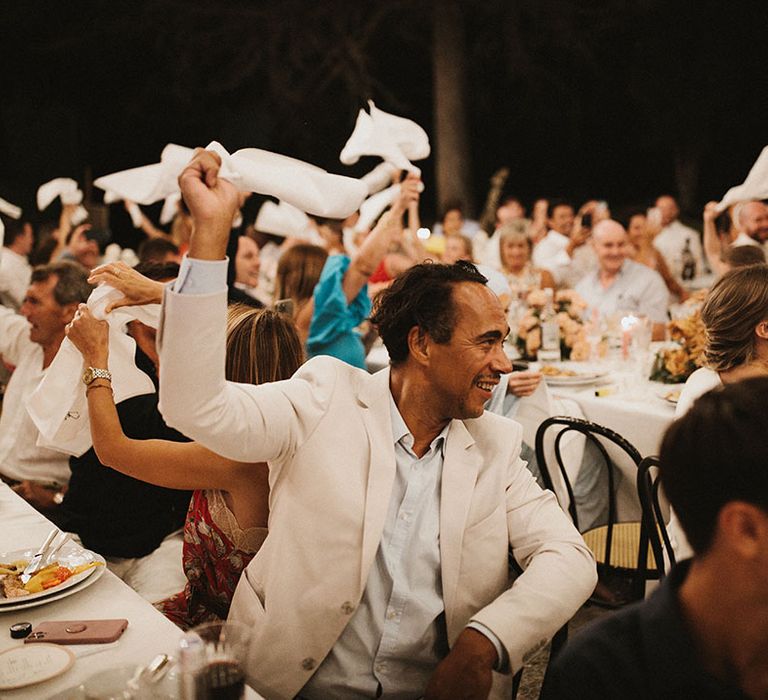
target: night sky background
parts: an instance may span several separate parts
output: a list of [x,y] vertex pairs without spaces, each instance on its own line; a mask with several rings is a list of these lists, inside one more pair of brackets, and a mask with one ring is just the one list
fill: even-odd
[[[387,0],[381,3],[332,0],[270,2],[175,0],[123,2],[75,1],[3,3],[0,18],[0,195],[40,219],[56,216],[55,206],[40,216],[33,207],[35,188],[52,177],[69,176],[81,182],[114,171],[155,162],[168,141],[196,147],[216,138],[230,151],[246,146],[266,148],[315,163],[334,172],[360,176],[376,161],[348,168],[337,157],[353,126],[357,110],[371,97],[383,109],[413,118],[433,134],[432,29],[436,9],[431,2]],[[702,204],[742,181],[768,138],[768,2],[728,2],[512,0],[465,1],[461,4],[465,50],[456,49],[456,59],[466,65],[465,93],[471,160],[468,165],[478,210],[484,201],[490,176],[502,165],[512,169],[505,192],[520,195],[528,205],[537,196],[607,199],[613,207],[646,203],[661,192],[679,193],[682,171],[687,169],[686,214],[697,221]],[[436,215],[433,160],[421,162],[427,188],[422,206],[425,221]],[[127,215],[114,206],[111,225],[119,240],[131,237]]]

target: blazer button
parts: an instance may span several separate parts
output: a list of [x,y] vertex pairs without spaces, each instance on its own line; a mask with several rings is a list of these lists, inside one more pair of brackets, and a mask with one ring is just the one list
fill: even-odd
[[303,670],[310,671],[314,669],[316,665],[316,663],[314,659],[310,657],[306,657],[301,663]]
[[350,615],[354,612],[355,608],[350,601],[345,601],[341,606],[341,612],[346,615]]

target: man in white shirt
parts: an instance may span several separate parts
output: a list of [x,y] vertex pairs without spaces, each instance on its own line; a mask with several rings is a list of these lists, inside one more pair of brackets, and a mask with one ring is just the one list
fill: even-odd
[[655,205],[659,210],[662,228],[653,240],[653,244],[662,254],[671,272],[679,282],[682,278],[684,248],[688,245],[696,264],[696,277],[705,271],[702,245],[699,232],[681,223],[678,218],[679,214],[679,208],[675,199],[669,195],[663,195],[657,198]]
[[60,262],[33,268],[30,284],[21,308],[21,316],[8,308],[0,308],[0,353],[5,361],[14,365],[15,369],[6,388],[0,420],[0,477],[37,508],[43,511],[61,502],[70,474],[68,455],[36,445],[39,433],[24,405],[24,401],[38,385],[57,352],[65,334],[65,326],[72,320],[79,304],[86,301],[92,289],[88,283],[86,270],[74,263]]
[[[239,582],[229,617],[249,625],[254,632],[246,671],[249,682],[268,698],[488,697],[494,670],[512,673],[576,611],[597,581],[592,557],[550,493],[541,491],[520,459],[521,426],[482,410],[501,374],[512,370],[501,345],[509,330],[499,301],[473,266],[422,264],[408,270],[383,295],[374,316],[393,365],[372,376],[329,357],[313,357],[291,380],[256,387],[226,383],[223,371],[227,224],[238,199],[233,185],[218,177],[219,157],[202,150],[180,175],[180,186],[195,220],[195,230],[177,282],[166,294],[160,331],[161,409],[168,423],[219,453],[238,460],[269,462],[271,490],[270,536]],[[508,557],[509,548],[525,572],[509,588]],[[188,352],[193,334],[195,353]]]
[[29,284],[32,269],[27,258],[32,250],[34,240],[32,227],[28,222],[18,221],[10,219],[5,222],[5,235],[0,260],[0,304],[18,311],[22,303]]
[[590,233],[589,229],[581,226],[575,227],[575,215],[573,207],[568,203],[560,201],[553,201],[548,206],[548,224],[550,231],[535,245],[532,255],[533,267],[545,269],[551,272],[559,286],[569,281],[568,271],[572,264],[574,255],[587,241]]
[[592,234],[592,244],[598,259],[598,270],[585,276],[574,289],[587,301],[587,316],[597,313],[601,317],[609,317],[620,311],[628,311],[647,316],[652,321],[654,339],[663,339],[669,301],[669,294],[662,278],[657,272],[628,258],[628,236],[626,230],[616,221],[606,220],[596,224]]
[[736,222],[739,228],[739,233],[733,241],[732,246],[748,245],[759,246],[765,246],[768,241],[768,206],[759,200],[739,204],[736,209]]

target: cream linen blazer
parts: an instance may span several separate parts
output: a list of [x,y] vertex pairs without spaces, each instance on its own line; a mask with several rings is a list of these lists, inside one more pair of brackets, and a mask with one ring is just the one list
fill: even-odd
[[[168,424],[223,456],[240,461],[269,461],[271,486],[269,536],[241,578],[234,597],[230,618],[250,625],[254,634],[247,671],[248,682],[267,698],[291,698],[297,694],[332,647],[359,604],[381,538],[396,468],[389,409],[389,369],[371,375],[329,357],[311,359],[290,380],[253,387],[224,381],[226,294],[180,295],[167,290],[159,336],[161,373],[160,408]],[[549,492],[541,491],[519,457],[522,430],[518,424],[487,412],[479,419],[451,421],[445,448],[440,510],[441,573],[449,644],[453,643],[471,618],[493,630],[507,650],[512,672],[520,668],[525,655],[540,648],[573,614],[593,590],[596,580],[594,561],[584,542]],[[509,546],[525,572],[510,584],[508,569]]]

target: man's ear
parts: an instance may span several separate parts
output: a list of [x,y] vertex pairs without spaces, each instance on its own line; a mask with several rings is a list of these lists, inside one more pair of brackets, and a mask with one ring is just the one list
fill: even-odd
[[75,314],[78,308],[79,304],[77,301],[72,303],[66,304],[61,307],[61,317],[62,321],[65,325],[69,323],[73,320]]
[[755,332],[757,336],[763,339],[768,339],[768,321],[761,321],[756,327]]
[[764,553],[768,540],[768,514],[756,505],[743,501],[730,501],[721,508],[717,522],[720,533],[730,544],[731,551],[738,552],[744,559],[752,559]]
[[413,326],[408,333],[408,339],[409,353],[418,364],[426,364],[429,359],[429,348],[430,340],[428,334],[422,331],[418,326]]

